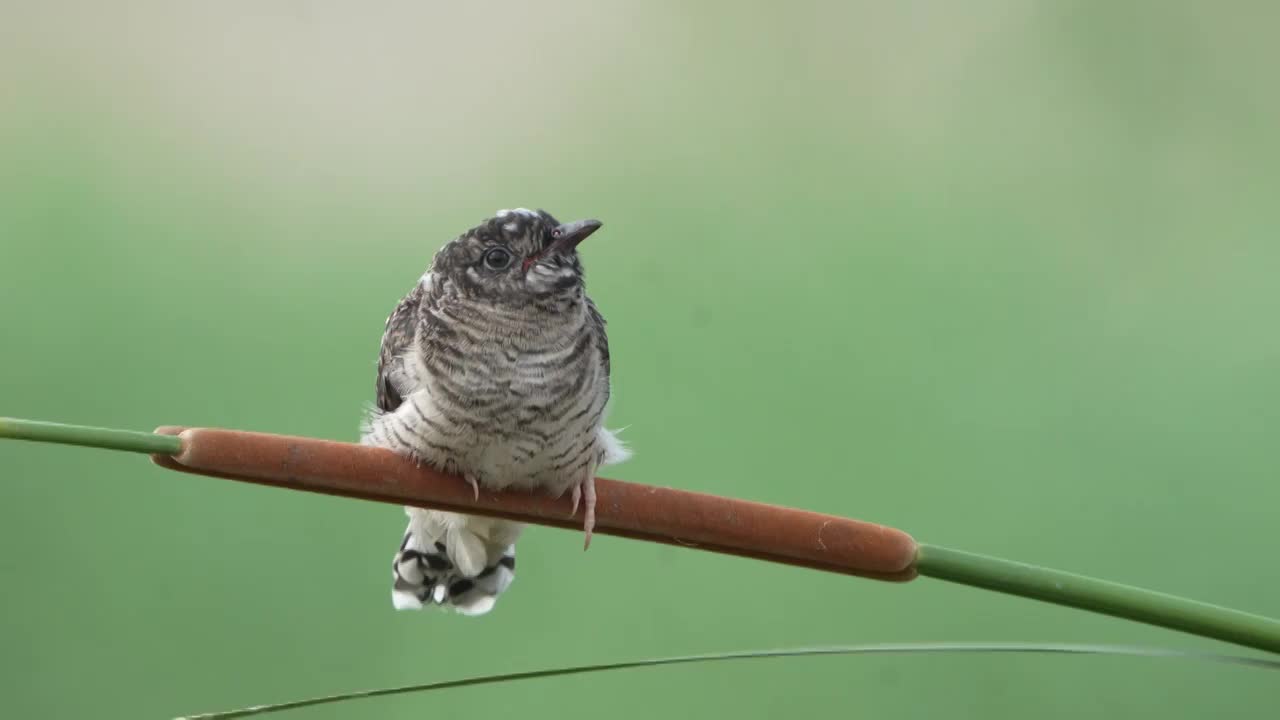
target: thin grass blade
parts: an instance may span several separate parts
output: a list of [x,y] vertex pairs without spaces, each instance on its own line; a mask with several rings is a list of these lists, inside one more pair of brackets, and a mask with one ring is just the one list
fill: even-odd
[[543,678],[662,666],[757,659],[886,654],[997,653],[1047,655],[1108,656],[1186,660],[1226,664],[1280,671],[1280,660],[1250,656],[1192,652],[1169,649],[1128,646],[1058,643],[894,643],[744,651],[667,657],[497,674],[395,687],[358,691],[273,704],[258,705],[235,710],[184,716],[176,720],[227,720],[362,699]]

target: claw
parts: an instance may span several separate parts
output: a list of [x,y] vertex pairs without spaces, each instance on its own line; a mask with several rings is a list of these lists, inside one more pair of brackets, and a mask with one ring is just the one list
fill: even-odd
[[469,483],[473,490],[475,500],[479,500],[479,485],[476,476],[471,474],[465,474],[464,479]]
[[596,498],[593,474],[589,474],[586,479],[573,486],[571,493],[572,508],[570,517],[575,516],[581,502],[585,500],[584,515],[584,530],[585,534],[584,551],[589,548],[595,521],[595,510]]
[[589,548],[592,537],[592,533],[595,523],[595,517],[596,495],[594,481],[594,473],[590,473],[581,485],[583,497],[585,501],[584,520],[584,531],[585,535],[584,544],[584,552]]

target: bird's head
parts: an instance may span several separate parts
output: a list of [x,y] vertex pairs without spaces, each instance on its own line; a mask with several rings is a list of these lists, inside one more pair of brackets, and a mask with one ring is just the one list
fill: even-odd
[[584,220],[562,224],[545,211],[521,209],[502,211],[451,241],[437,253],[432,263],[432,273],[450,281],[458,291],[467,296],[499,302],[526,302],[533,299],[576,292],[583,287],[583,269],[576,250],[579,243],[602,226],[598,220]]

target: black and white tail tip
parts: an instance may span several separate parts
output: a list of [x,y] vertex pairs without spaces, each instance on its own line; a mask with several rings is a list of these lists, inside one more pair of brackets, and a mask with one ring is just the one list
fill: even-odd
[[495,606],[497,596],[504,592],[514,579],[515,563],[515,545],[508,545],[496,561],[472,577],[464,576],[450,559],[444,542],[436,541],[428,548],[415,547],[413,532],[407,532],[393,564],[394,583],[392,597],[394,607],[399,610],[420,609],[430,604],[453,610],[465,615],[483,615]]

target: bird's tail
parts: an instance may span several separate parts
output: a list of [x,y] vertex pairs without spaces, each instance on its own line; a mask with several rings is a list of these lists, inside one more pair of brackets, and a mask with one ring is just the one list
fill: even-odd
[[393,564],[393,604],[398,609],[419,609],[430,604],[453,609],[465,615],[480,615],[492,610],[498,595],[505,591],[515,577],[515,542],[524,526],[510,521],[406,507],[409,523]]

